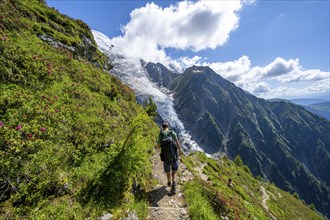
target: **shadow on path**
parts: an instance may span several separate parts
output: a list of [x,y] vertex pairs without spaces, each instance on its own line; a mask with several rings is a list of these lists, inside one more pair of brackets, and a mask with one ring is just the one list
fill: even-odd
[[166,196],[169,195],[169,191],[167,191],[165,186],[163,186],[159,188],[154,190],[147,193],[148,195],[149,200],[150,204],[150,206],[155,207],[159,207],[158,202]]

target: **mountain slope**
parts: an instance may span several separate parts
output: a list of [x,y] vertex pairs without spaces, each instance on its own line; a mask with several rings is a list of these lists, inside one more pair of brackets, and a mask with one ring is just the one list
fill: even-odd
[[168,86],[174,92],[175,108],[180,118],[193,137],[207,153],[225,154],[232,158],[239,154],[245,163],[249,166],[254,175],[259,175],[267,178],[283,189],[298,193],[307,203],[314,203],[319,210],[325,213],[329,210],[330,181],[328,173],[330,166],[330,133],[330,124],[327,120],[310,113],[299,106],[281,101],[269,102],[251,95],[223,78],[208,67],[194,67],[189,68]]
[[17,0],[13,1],[1,1],[0,6],[0,182],[0,219],[95,219],[110,210],[115,218],[124,217],[126,209],[147,210],[146,200],[139,200],[131,193],[132,183],[136,179],[142,188],[149,184],[152,168],[149,160],[158,130],[156,125],[141,106],[137,105],[135,95],[131,89],[103,70],[111,67],[106,57],[96,50],[94,39],[88,26],[80,20],[75,20],[60,14],[55,10],[46,6],[43,1],[34,0],[30,1]]
[[321,116],[329,120],[330,120],[330,102],[321,102],[319,103],[311,104],[303,107],[305,108],[305,109],[316,114]]
[[[289,219],[323,219],[320,215],[308,208],[304,202],[298,199],[296,194],[291,194],[280,189],[273,184],[263,180],[253,178],[247,167],[243,163],[238,163],[236,158],[235,163],[226,157],[216,160],[206,157],[204,153],[194,153],[183,159],[183,161],[194,175],[194,180],[190,180],[183,186],[186,199],[189,205],[190,216],[194,219]],[[231,184],[228,184],[230,178],[232,180]]]
[[329,120],[330,120],[330,102],[320,99],[295,99],[291,100],[279,99],[269,99],[268,101],[274,102],[277,101],[282,101],[287,102],[294,103],[303,107],[308,111],[323,117]]

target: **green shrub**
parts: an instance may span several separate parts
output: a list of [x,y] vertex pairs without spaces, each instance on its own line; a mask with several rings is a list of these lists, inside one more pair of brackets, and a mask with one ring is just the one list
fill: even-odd
[[310,209],[314,211],[316,211],[315,205],[313,203],[309,205]]
[[237,164],[235,165],[240,167],[243,166],[243,162],[239,155],[237,155],[234,160],[234,163]]
[[299,199],[299,197],[298,193],[294,192],[292,195],[296,198]]
[[247,165],[243,165],[243,169],[246,173],[251,174],[251,172],[248,166]]
[[184,185],[184,190],[186,201],[189,206],[189,212],[191,219],[196,220],[202,219],[209,220],[214,220],[218,219],[218,217],[214,212],[211,205],[210,204],[207,199],[203,194],[203,190],[202,189],[198,184],[192,183],[188,183]]
[[145,110],[150,117],[155,118],[158,116],[157,107],[155,103],[150,96],[149,96],[148,100],[147,98],[144,104],[145,108]]

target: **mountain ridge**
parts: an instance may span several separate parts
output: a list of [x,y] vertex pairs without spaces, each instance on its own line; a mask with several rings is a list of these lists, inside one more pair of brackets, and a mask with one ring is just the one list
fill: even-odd
[[[326,212],[328,206],[329,190],[328,186],[330,181],[327,171],[330,166],[329,150],[330,138],[327,132],[330,128],[330,123],[326,119],[308,112],[303,107],[283,101],[275,101],[271,102],[258,98],[239,88],[216,73],[208,67],[200,67],[194,66],[187,69],[170,83],[168,87],[173,93],[175,108],[180,118],[197,143],[209,154],[220,152],[224,153],[232,159],[239,154],[255,175],[263,176],[274,182],[283,189],[297,192],[307,201],[316,204],[317,208]],[[324,184],[319,185],[319,179]],[[311,187],[305,188],[310,183]]]

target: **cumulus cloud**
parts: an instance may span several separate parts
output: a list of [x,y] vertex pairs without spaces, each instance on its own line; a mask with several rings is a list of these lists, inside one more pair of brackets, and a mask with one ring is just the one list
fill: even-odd
[[[197,60],[198,61],[197,65],[209,66],[216,72],[228,80],[234,83],[238,86],[251,93],[260,97],[268,98],[273,97],[291,96],[329,91],[330,87],[330,73],[319,70],[305,70],[300,64],[298,59],[294,59],[286,60],[279,57],[269,64],[263,67],[259,66],[251,67],[251,63],[248,56],[243,56],[236,60],[227,62],[216,62],[212,63],[208,62],[199,62],[203,59],[199,56]],[[311,84],[303,88],[296,88],[292,84],[302,83],[306,82]],[[276,81],[282,86],[272,88],[272,83],[268,83],[269,80]]]
[[126,25],[122,26],[122,35],[111,39],[113,45],[115,45],[113,52],[121,54],[130,57],[135,57],[144,59],[148,61],[153,61],[162,62],[166,64],[171,60],[165,53],[165,48],[173,48],[183,50],[189,49],[194,51],[198,51],[209,48],[214,49],[225,44],[229,38],[229,34],[238,27],[239,19],[238,13],[244,3],[240,1],[182,1],[165,8],[160,7],[154,3],[148,3],[146,6],[133,10],[130,15],[131,19]]
[[[206,57],[195,56],[191,58],[184,57],[174,60],[166,54],[166,49],[171,48],[182,50],[189,50],[198,51],[206,49],[214,49],[223,45],[228,41],[230,33],[234,31],[238,26],[239,22],[239,12],[245,4],[250,4],[256,2],[252,0],[230,1],[215,1],[201,0],[199,1],[182,1],[164,8],[159,6],[154,3],[148,3],[143,7],[133,10],[130,15],[131,18],[129,22],[121,27],[122,35],[110,39],[97,31],[93,31],[94,37],[103,40],[98,40],[99,48],[104,51],[108,51],[107,45],[113,44],[112,52],[133,58],[142,59],[153,62],[160,62],[169,67],[173,67],[180,71],[193,65],[198,65],[209,66],[223,77],[231,81],[242,88],[258,96],[265,97],[274,97],[287,94],[304,94],[315,92],[329,91],[329,85],[330,73],[315,69],[305,70],[299,62],[299,59],[292,59],[286,60],[280,57],[276,58],[273,62],[265,66],[252,66],[249,57],[245,55],[236,60],[227,62],[206,62]],[[311,82],[308,87],[302,89],[293,88],[291,85],[298,82]],[[269,82],[271,80],[276,81],[284,85],[279,87],[273,88],[273,84]],[[275,20],[280,20],[286,15],[280,14]]]
[[201,62],[202,57],[198,56],[194,56],[193,58],[183,57],[179,58],[179,62],[182,67],[182,69],[184,69],[188,67],[190,67],[194,65],[200,65],[200,60]]
[[261,69],[261,77],[269,78],[284,75],[292,72],[298,69],[299,69],[299,61],[298,59],[294,60],[290,59],[291,60],[287,61],[282,58],[278,57],[272,63]]
[[288,83],[292,82],[309,81],[318,81],[326,79],[329,79],[330,75],[330,73],[319,70],[318,69],[306,70],[297,69],[297,70],[291,73],[292,74],[287,74],[277,78],[282,82]]
[[251,63],[248,56],[243,56],[237,60],[226,62],[215,62],[211,63],[205,62],[202,64],[205,66],[210,66],[214,71],[218,73],[223,77],[233,82],[240,80],[240,79],[244,73],[249,72]]
[[278,57],[273,62],[268,65],[264,67],[257,66],[251,69],[244,77],[248,80],[252,79],[256,80],[269,79],[276,79],[282,83],[286,83],[306,81],[316,81],[329,78],[329,72],[325,72],[320,70],[305,70],[300,64],[298,59],[294,59],[286,60],[282,58]]
[[324,79],[317,82],[315,82],[310,86],[306,87],[306,90],[311,92],[315,92],[326,91],[330,90],[330,76],[328,79]]

